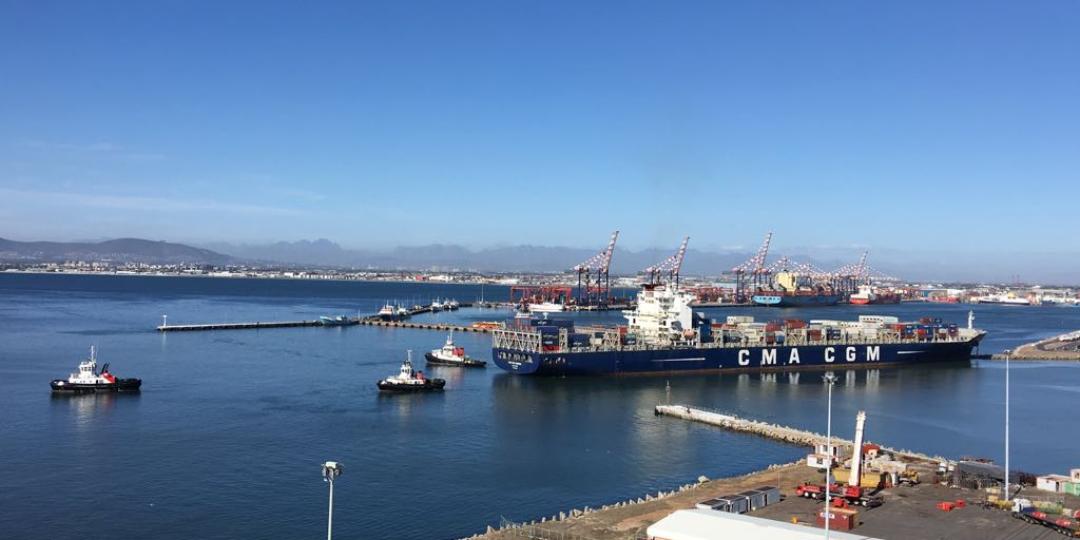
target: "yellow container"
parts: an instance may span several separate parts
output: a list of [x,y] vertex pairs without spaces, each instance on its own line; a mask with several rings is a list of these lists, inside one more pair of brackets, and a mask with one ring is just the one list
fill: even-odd
[[[875,489],[884,486],[887,475],[883,473],[865,472],[860,480],[860,486],[864,488]],[[846,484],[850,477],[850,469],[837,469],[833,471],[833,477],[837,483]]]

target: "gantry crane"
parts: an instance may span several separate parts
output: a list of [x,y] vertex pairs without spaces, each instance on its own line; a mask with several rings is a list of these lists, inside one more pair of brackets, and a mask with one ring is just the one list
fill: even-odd
[[617,229],[612,233],[609,243],[606,248],[589,259],[573,268],[577,275],[577,305],[593,305],[606,306],[610,300],[610,285],[609,272],[614,250],[619,233]]
[[747,274],[755,289],[761,286],[763,280],[767,281],[768,271],[764,264],[766,260],[773,233],[768,231],[761,246],[756,254],[748,260],[732,269],[736,279],[735,301],[739,303],[746,302],[748,297],[747,292],[748,279]]
[[690,237],[686,236],[682,242],[677,252],[663,261],[655,265],[646,268],[643,273],[646,274],[647,283],[655,285],[662,284],[666,276],[668,282],[677,288],[679,284],[679,276],[687,248],[688,242]]

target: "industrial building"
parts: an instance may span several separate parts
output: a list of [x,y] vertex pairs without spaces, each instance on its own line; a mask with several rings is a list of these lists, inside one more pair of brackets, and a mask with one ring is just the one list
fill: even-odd
[[[820,539],[823,535],[822,529],[810,526],[784,522],[713,510],[695,509],[676,511],[646,529],[648,540],[813,540]],[[880,540],[871,537],[832,530],[829,537],[835,540]]]

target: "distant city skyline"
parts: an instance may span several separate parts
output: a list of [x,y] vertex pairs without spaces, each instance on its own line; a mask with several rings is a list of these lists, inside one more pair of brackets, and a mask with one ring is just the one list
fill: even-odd
[[1080,60],[1080,5],[1051,1],[1034,8],[1008,2],[771,4],[645,3],[508,5],[504,3],[357,4],[308,6],[274,3],[186,3],[8,4],[0,18],[0,66],[8,83],[0,87],[0,237],[22,240],[153,238],[199,245],[218,242],[258,244],[324,238],[356,250],[439,243],[478,249],[519,244],[599,249],[614,228],[627,249],[674,248],[685,234],[702,251],[755,250],[766,230],[777,232],[777,251],[803,249],[862,251],[921,266],[966,264],[971,272],[1029,276],[1072,273],[1080,254],[1080,217],[1067,206],[1080,197],[1080,71],[1071,68]]

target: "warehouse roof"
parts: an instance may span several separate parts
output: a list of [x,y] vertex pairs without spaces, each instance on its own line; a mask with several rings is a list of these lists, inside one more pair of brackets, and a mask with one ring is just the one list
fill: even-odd
[[[650,539],[659,540],[722,540],[736,538],[743,540],[816,540],[822,538],[823,530],[819,528],[712,510],[694,509],[696,510],[678,510],[647,528],[647,534]],[[832,531],[830,537],[836,540],[878,540],[862,535]]]

